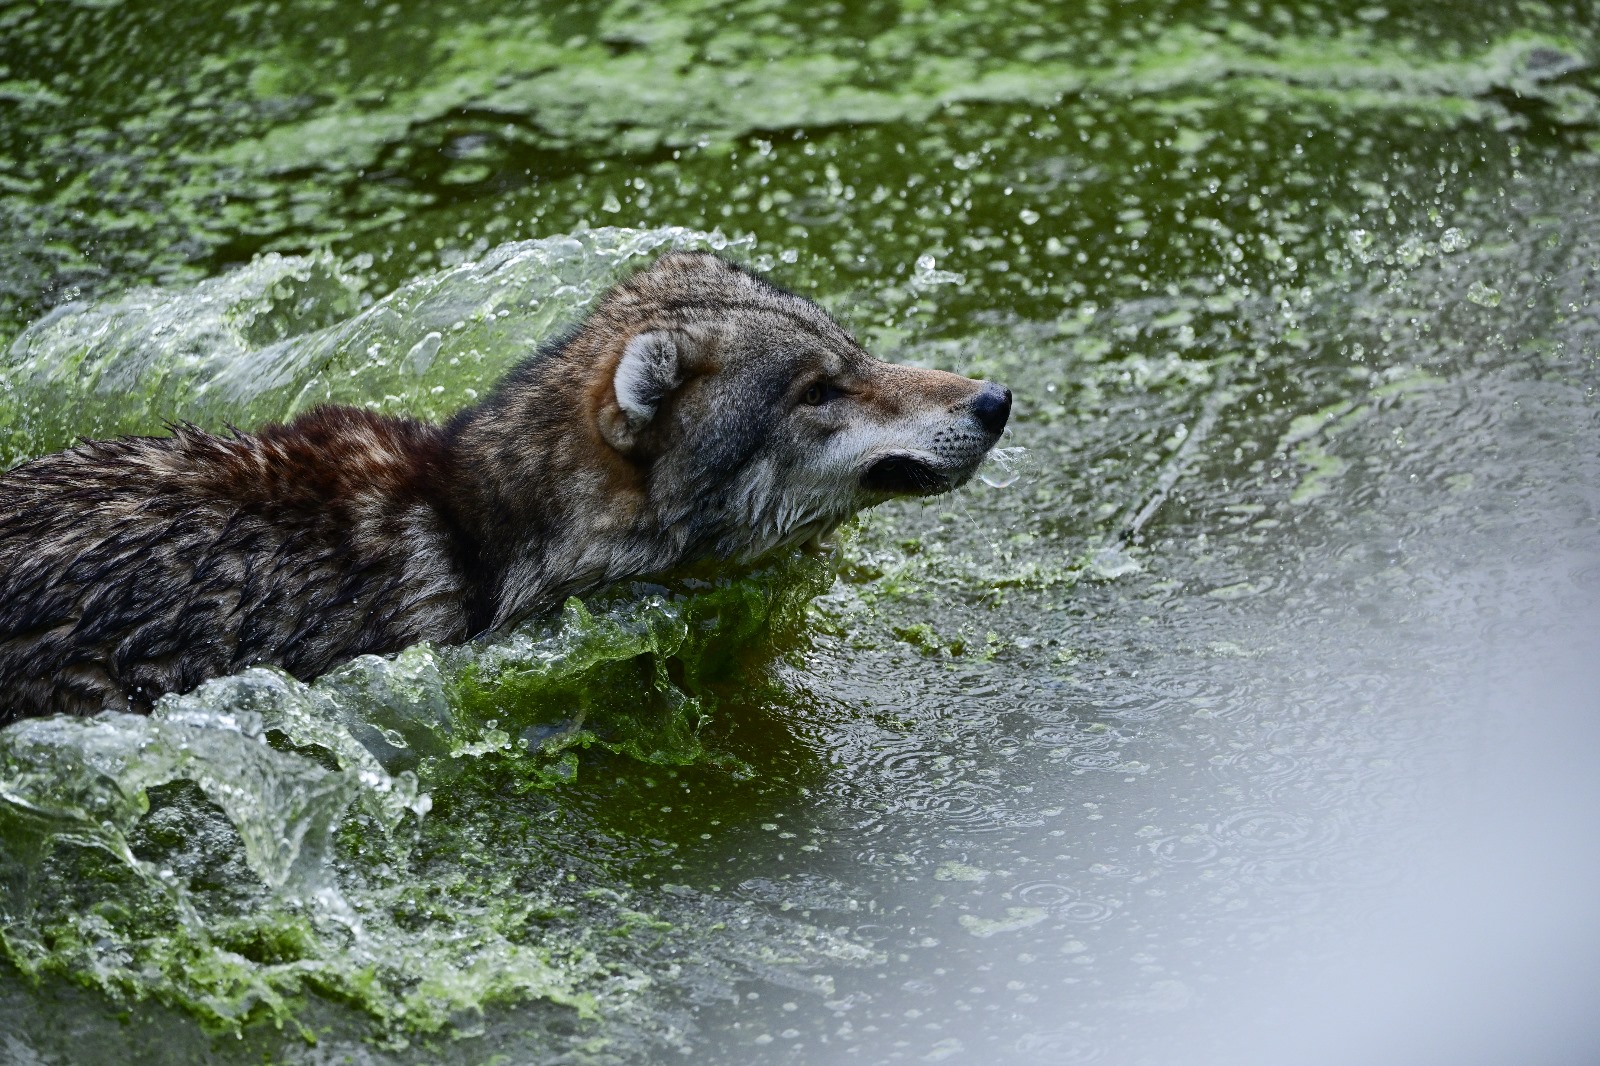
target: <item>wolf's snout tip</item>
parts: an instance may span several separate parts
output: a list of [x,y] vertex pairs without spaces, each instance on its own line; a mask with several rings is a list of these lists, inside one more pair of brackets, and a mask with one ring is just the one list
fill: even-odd
[[1012,394],[1009,388],[987,381],[971,403],[971,411],[974,417],[983,428],[990,433],[997,436],[1003,431],[1008,420],[1012,405]]

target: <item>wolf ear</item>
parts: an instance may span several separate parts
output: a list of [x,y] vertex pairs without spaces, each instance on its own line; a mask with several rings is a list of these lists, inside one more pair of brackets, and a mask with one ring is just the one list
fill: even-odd
[[602,406],[599,419],[600,432],[611,446],[624,453],[634,450],[640,436],[654,418],[662,400],[682,383],[698,360],[708,339],[695,332],[663,329],[637,334],[628,341],[613,375],[614,401]]

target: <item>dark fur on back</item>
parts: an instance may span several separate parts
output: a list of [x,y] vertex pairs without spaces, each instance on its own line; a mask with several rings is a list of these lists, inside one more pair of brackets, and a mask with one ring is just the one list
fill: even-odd
[[1005,423],[995,386],[874,361],[817,306],[713,256],[675,253],[613,289],[573,335],[514,369],[488,398],[441,427],[347,408],[319,408],[285,425],[219,435],[180,425],[167,436],[94,442],[27,462],[0,477],[0,724],[29,714],[149,708],[160,694],[266,662],[307,680],[358,654],[392,652],[421,640],[456,642],[602,584],[707,557],[746,558],[826,532],[854,510],[897,494],[942,491],[966,478]]
[[111,705],[146,710],[156,696],[264,662],[274,662],[298,677],[311,677],[358,653],[393,650],[423,638],[458,639],[467,635],[469,606],[478,598],[464,567],[417,573],[394,556],[389,531],[419,530],[464,543],[434,501],[448,500],[456,477],[440,429],[349,409],[327,408],[254,435],[217,436],[181,426],[169,437],[93,442],[24,464],[0,479],[0,676],[8,683],[0,703],[0,722],[24,712],[91,712]]

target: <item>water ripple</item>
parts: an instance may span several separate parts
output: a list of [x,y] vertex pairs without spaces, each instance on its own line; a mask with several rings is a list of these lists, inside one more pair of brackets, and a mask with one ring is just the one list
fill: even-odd
[[1007,894],[1028,906],[1046,909],[1055,919],[1080,924],[1093,924],[1103,922],[1115,916],[1120,906],[1119,902],[1088,897],[1079,889],[1053,881],[1042,880],[1020,883]]
[[1312,842],[1320,824],[1306,815],[1271,809],[1242,811],[1220,822],[1212,831],[1213,838],[1224,847],[1241,848],[1257,851],[1275,851],[1299,849]]
[[1103,1057],[1104,1048],[1085,1034],[1071,1029],[1036,1030],[1019,1037],[1013,1046],[1018,1055],[1026,1062],[1067,1066],[1097,1061]]

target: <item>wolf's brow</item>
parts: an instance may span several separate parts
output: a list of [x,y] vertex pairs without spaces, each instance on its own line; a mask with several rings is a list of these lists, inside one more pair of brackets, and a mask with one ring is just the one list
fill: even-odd
[[[745,311],[775,315],[787,319],[819,339],[836,342],[841,337],[830,337],[819,324],[796,312],[770,304],[751,301],[732,301],[720,303],[685,302],[663,303],[660,309],[671,312],[716,312]],[[829,324],[840,333],[845,341],[849,339],[843,328],[830,320]]]

